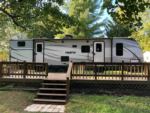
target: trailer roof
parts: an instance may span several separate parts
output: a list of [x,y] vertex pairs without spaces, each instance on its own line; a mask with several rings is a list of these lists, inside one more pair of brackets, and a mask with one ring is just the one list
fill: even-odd
[[47,38],[47,39],[46,38],[42,39],[44,38],[38,39],[34,38],[30,39],[13,39],[9,40],[12,41],[16,40],[14,41],[18,40],[21,41],[19,40],[27,41],[36,40],[40,41],[38,40],[93,40],[106,39],[110,40],[113,39],[123,39],[136,40],[132,38],[129,38],[125,37],[127,38],[123,37],[114,37],[112,38],[89,38],[75,39],[51,39]]

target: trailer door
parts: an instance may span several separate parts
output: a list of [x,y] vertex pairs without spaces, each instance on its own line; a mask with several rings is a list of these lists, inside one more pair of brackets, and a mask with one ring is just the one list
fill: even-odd
[[94,57],[93,55],[94,59],[94,62],[104,62],[104,42],[94,42]]
[[44,56],[43,52],[44,54],[43,49],[43,42],[36,42],[36,53],[35,62],[43,62],[43,54]]

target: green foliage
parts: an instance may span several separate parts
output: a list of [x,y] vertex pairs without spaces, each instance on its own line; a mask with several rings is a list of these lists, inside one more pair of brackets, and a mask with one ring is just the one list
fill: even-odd
[[1,27],[1,34],[2,34],[0,38],[0,43],[1,41],[0,46],[0,56],[1,58],[9,60],[9,40],[12,39],[24,39],[28,36],[27,35],[25,32],[18,31],[15,29],[13,27],[11,22],[6,23],[4,26]]
[[117,96],[99,95],[93,95],[80,94],[76,95],[71,95],[71,99],[70,97],[69,101],[66,106],[66,112],[71,113],[69,112],[80,113],[133,113],[137,112],[142,113],[149,113],[150,111],[150,99],[149,97],[145,97],[129,96],[123,96],[121,97]]
[[106,23],[105,28],[105,35],[108,37],[126,37],[131,36],[131,32],[132,33],[128,26],[123,24],[118,20],[114,18],[111,19],[114,21],[108,20],[104,23]]
[[[103,13],[103,10],[101,10],[100,9],[101,1],[97,0],[93,1],[94,0],[84,0],[86,1],[80,0],[75,0],[77,1],[71,0],[67,0],[66,4],[65,2],[63,8],[67,10],[68,15],[73,17],[80,22],[77,24],[73,26],[65,27],[58,29],[58,31],[62,31],[64,33],[62,33],[55,35],[55,38],[61,38],[65,36],[67,34],[73,35],[75,39],[76,38],[93,38],[93,35],[100,34],[102,33],[102,31],[98,29],[105,24],[101,23],[98,23],[97,20],[99,20],[101,17]],[[98,9],[101,11],[97,12],[95,11]]]
[[10,85],[9,85],[2,87],[2,89],[6,89],[13,88],[14,85],[12,84]]
[[55,35],[59,33],[63,33],[57,29],[64,27],[62,26],[69,26],[69,23],[65,24],[65,23],[64,21],[60,21],[53,18],[52,16],[48,15],[48,17],[42,19],[44,20],[37,22],[33,24],[33,28],[35,29],[29,29],[27,32],[28,36],[26,37],[31,38],[44,38],[42,37],[50,38],[54,38],[54,34]]
[[9,60],[9,51],[6,51],[2,49],[1,51],[0,49],[0,57],[4,60]]
[[[68,16],[69,15],[63,14],[63,13],[59,11],[59,7],[55,6],[56,7],[52,7],[52,3],[54,3],[50,1],[52,0],[42,1],[44,0],[9,0],[5,1],[0,1],[1,6],[0,9],[0,16],[2,20],[1,22],[10,21],[12,21],[14,26],[15,27],[19,27],[25,29],[23,30],[32,29],[32,24],[36,22],[41,21],[46,17],[49,15],[53,16],[54,19],[61,21],[63,20],[64,21],[67,23],[72,24],[76,23],[75,22],[73,18]],[[58,5],[62,5],[63,4],[63,0],[55,1]]]
[[[150,8],[150,2],[147,0],[115,0],[115,4],[114,5],[112,0],[104,0],[103,9],[105,9],[106,7],[108,14],[111,14],[111,16],[115,16],[118,17],[119,20],[125,24],[131,25],[129,26],[131,27],[136,26],[140,26],[142,25],[141,18],[142,17],[138,17],[138,14],[141,12],[143,12],[147,9],[145,8]],[[118,10],[118,8],[120,9],[122,13],[120,14],[116,11],[116,7]],[[136,25],[135,22],[135,21],[137,21]]]
[[[132,33],[131,37],[132,37],[137,40],[140,45],[142,50],[144,51],[142,52],[150,51],[150,9],[145,9],[147,10],[143,13],[139,13],[141,14],[137,15],[143,19],[141,21],[143,24],[141,29],[138,29]],[[135,29],[134,27],[133,29]]]

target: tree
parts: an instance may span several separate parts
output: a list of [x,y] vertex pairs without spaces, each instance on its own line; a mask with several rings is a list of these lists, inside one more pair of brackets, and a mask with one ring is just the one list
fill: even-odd
[[60,21],[55,19],[50,15],[48,15],[48,17],[42,19],[42,21],[37,22],[33,24],[33,29],[29,29],[27,32],[29,38],[40,38],[44,37],[49,38],[54,38],[54,35],[57,35],[59,33],[63,33],[59,30],[57,30],[63,27],[64,26],[68,27],[72,25],[68,24],[67,25],[64,21]]
[[105,35],[108,37],[126,37],[131,36],[132,31],[130,30],[128,26],[123,24],[118,20],[114,18],[113,17],[111,22],[111,20],[107,20],[105,23],[106,23],[105,28]]
[[[69,15],[64,14],[59,11],[59,7],[51,7],[52,5],[52,0],[43,1],[44,0],[3,0],[5,1],[0,1],[1,8],[0,6],[0,12],[1,22],[8,21],[12,21],[14,23],[15,27],[18,26],[21,28],[23,28],[25,30],[28,28],[32,28],[32,23],[35,22],[42,20],[42,19],[48,15],[54,16],[52,17],[60,21],[64,21],[72,25],[73,23],[73,26],[76,22],[73,18],[68,16]],[[63,4],[63,0],[53,0],[54,1],[58,4],[61,5]]]
[[150,9],[147,8],[145,12],[143,13],[139,13],[139,15],[137,16],[141,17],[142,21],[141,21],[143,24],[142,29],[138,29],[131,34],[133,35],[129,36],[137,40],[140,45],[142,50],[144,51],[142,52],[150,51]]
[[[99,23],[97,22],[101,17],[103,13],[103,10],[100,9],[101,1],[97,0],[93,1],[94,0],[67,0],[66,4],[65,2],[63,8],[67,10],[67,14],[70,16],[74,17],[76,19],[81,23],[79,24],[77,24],[68,28],[66,27],[64,27],[61,29],[58,30],[64,32],[54,36],[57,38],[61,38],[65,36],[65,34],[70,34],[74,36],[74,38],[93,38],[93,35],[99,34],[103,33],[102,32],[99,28],[104,25],[103,23]],[[96,12],[97,9],[99,9],[99,12]]]
[[[121,21],[125,23],[123,24],[130,25],[130,27],[135,26],[142,26],[141,17],[137,17],[140,12],[144,12],[147,6],[147,8],[150,8],[150,4],[149,0],[115,0],[115,4],[114,5],[112,0],[104,0],[103,9],[105,9],[106,7],[108,14],[111,14],[111,16],[115,16],[114,15]],[[120,14],[115,10],[119,8],[120,9],[122,13]],[[136,23],[135,25],[135,21],[137,21]]]
[[6,59],[8,60],[9,58],[9,40],[12,39],[26,39],[27,38],[27,34],[25,32],[21,32],[14,29],[11,22],[9,22],[9,23],[4,25],[4,26],[1,27],[1,32],[2,30],[1,34],[3,34],[1,38],[0,39],[0,43],[1,41],[0,46],[0,56],[1,58]]

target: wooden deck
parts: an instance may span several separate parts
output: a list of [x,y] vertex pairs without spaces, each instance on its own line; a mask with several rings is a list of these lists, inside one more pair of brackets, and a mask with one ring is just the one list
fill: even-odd
[[[42,76],[27,76],[26,74],[26,79],[40,79],[47,80],[45,79],[52,80],[66,80],[66,73],[48,73],[48,77],[46,78]],[[23,79],[23,76],[21,75],[8,75],[10,76],[5,76],[1,78],[6,78],[9,79],[7,78],[11,79],[9,78],[18,79]]]
[[[86,63],[74,62],[70,62],[68,68],[67,73],[48,73],[48,64],[46,63],[42,63],[22,62],[24,63],[16,62],[0,62],[0,69],[2,69],[2,71],[0,71],[0,84],[2,83],[3,84],[7,83],[12,84],[12,83],[19,84],[24,84],[33,86],[35,85],[39,87],[40,84],[49,80],[49,82],[59,82],[59,80],[66,81],[67,81],[67,95],[69,95],[69,85],[70,83],[73,87],[79,84],[79,87],[85,85],[89,86],[90,83],[92,87],[93,85],[94,84],[101,87],[101,85],[106,84],[111,86],[111,84],[118,84],[118,86],[124,84],[126,84],[130,86],[130,84],[134,84],[136,85],[141,84],[141,86],[136,86],[141,88],[146,87],[150,88],[150,63],[123,63],[125,62],[117,63],[101,63],[103,62],[97,63],[90,63],[92,62]],[[98,65],[106,65],[102,68]],[[88,66],[92,64],[92,69]],[[120,68],[116,69],[116,64]],[[125,66],[130,65],[130,68]],[[115,69],[110,67],[112,67],[115,66]],[[21,64],[21,69],[20,67]]]
[[[43,80],[49,79],[47,80],[64,80],[68,79],[65,77],[67,77],[71,80],[116,80],[121,81],[128,80],[135,81],[133,80],[142,81],[150,81],[150,64],[148,63],[124,63],[123,61],[120,63],[110,63],[96,62],[98,63],[92,62],[93,63],[89,62],[84,63],[78,62],[70,62],[69,65],[67,73],[48,73],[48,65],[47,63],[19,62],[0,62],[0,68],[2,68],[2,71],[0,71],[0,77],[0,81],[2,81],[1,79],[10,79],[8,80],[14,79],[24,81],[22,80],[26,81],[30,79],[30,81],[38,80],[42,81]],[[102,69],[100,65],[104,65],[104,67]],[[112,68],[114,65],[115,67],[116,68]],[[116,67],[116,66],[118,66],[118,70]],[[89,65],[91,66],[93,67],[89,67]],[[130,65],[129,67],[126,65]]]
[[[48,77],[47,78],[43,76],[26,76],[26,79],[34,79],[49,80],[66,80],[66,73],[48,73]],[[139,77],[141,76],[134,77],[137,75],[125,75],[124,78],[124,80],[139,81],[147,81],[147,76],[143,77],[144,76]],[[109,75],[108,77],[106,76],[101,75],[97,76],[97,80],[121,80],[121,76],[119,75],[114,76],[115,74],[113,75]],[[77,76],[73,76],[72,79],[73,80],[95,80],[95,76],[90,74],[89,77],[87,73],[87,76],[82,76],[82,74],[79,74],[79,77],[78,74],[75,75]],[[3,79],[23,79],[23,76],[21,75],[8,75],[10,76],[5,76],[1,78]]]
[[66,80],[66,73],[48,73],[48,77],[45,79],[52,80]]

